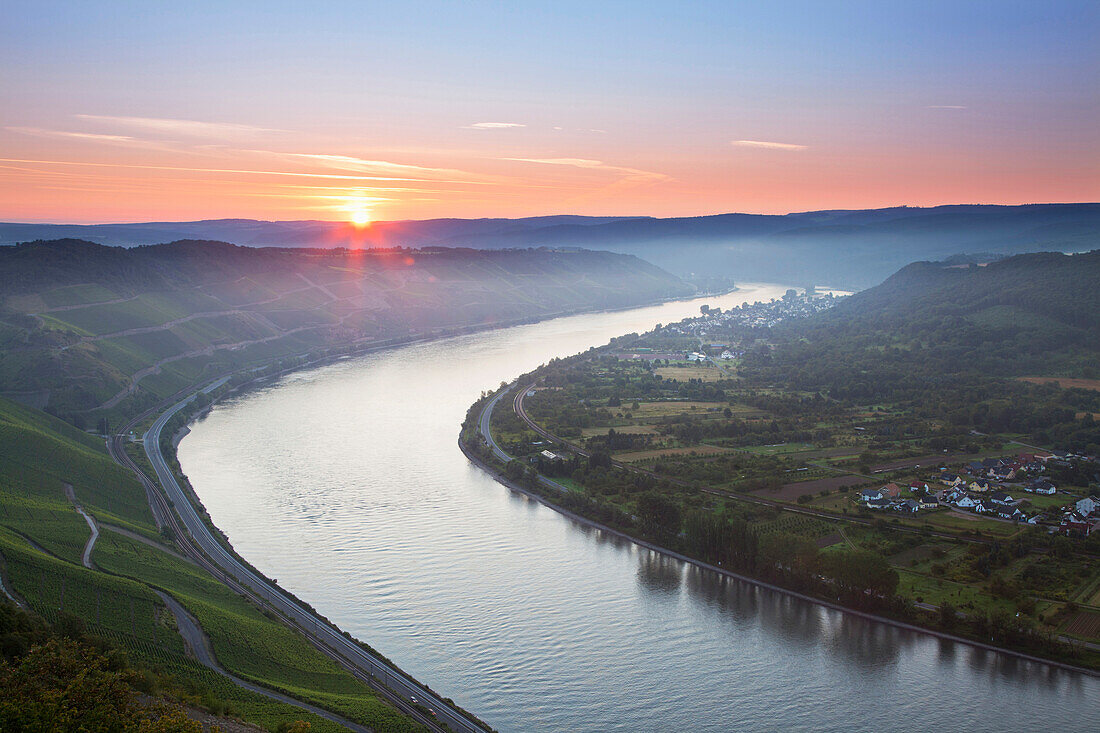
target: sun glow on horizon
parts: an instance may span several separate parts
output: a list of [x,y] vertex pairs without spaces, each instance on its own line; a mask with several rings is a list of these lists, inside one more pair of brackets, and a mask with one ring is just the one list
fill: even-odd
[[370,224],[372,220],[370,201],[367,197],[360,195],[347,197],[344,209],[348,215],[348,221],[357,228],[363,228]]
[[369,211],[365,210],[353,210],[350,214],[349,219],[351,223],[357,227],[366,227],[371,221],[371,217]]

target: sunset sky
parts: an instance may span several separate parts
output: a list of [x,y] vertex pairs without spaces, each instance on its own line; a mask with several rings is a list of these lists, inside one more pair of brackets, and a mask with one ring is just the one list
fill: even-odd
[[263,2],[5,2],[0,10],[0,220],[73,223],[231,218],[364,220],[574,214],[679,216],[737,211],[773,213],[815,209],[975,203],[1100,201],[1100,2],[737,3],[733,2]]

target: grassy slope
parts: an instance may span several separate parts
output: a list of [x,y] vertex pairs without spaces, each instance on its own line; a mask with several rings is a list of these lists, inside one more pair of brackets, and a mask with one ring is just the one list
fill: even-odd
[[[300,635],[272,619],[198,568],[152,547],[108,531],[102,531],[92,558],[99,570],[82,568],[81,555],[90,530],[65,497],[63,483],[73,484],[77,498],[100,521],[123,526],[153,538],[157,537],[140,484],[108,458],[101,441],[45,414],[0,398],[0,561],[13,589],[38,613],[53,620],[61,610],[82,617],[92,629],[118,643],[135,656],[207,686],[213,678],[184,655],[183,642],[153,588],[171,592],[198,618],[223,666],[238,675],[307,700],[384,731],[412,730],[416,727],[378,699],[373,692],[312,647]],[[214,688],[249,718],[268,726],[305,716],[299,710],[215,681]],[[310,715],[315,730],[335,729],[332,724]]]

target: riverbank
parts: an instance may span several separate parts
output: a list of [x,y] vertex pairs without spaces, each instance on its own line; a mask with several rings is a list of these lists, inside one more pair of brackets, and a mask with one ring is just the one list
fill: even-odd
[[[469,461],[494,478],[497,482],[546,506],[574,521],[610,534],[659,554],[717,574],[833,610],[875,622],[988,651],[994,652],[1088,676],[1100,678],[1099,671],[990,644],[892,618],[855,609],[796,591],[756,578],[719,567],[634,536],[561,506],[540,493],[528,489],[509,479],[494,467],[476,455],[460,437],[458,442],[460,449]],[[479,414],[477,435],[481,435],[480,426],[488,422]],[[489,402],[482,410],[490,410],[496,400]]]

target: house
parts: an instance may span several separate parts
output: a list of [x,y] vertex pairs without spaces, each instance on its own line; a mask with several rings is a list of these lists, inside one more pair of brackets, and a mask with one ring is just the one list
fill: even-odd
[[877,489],[868,488],[861,491],[858,499],[866,503],[875,500],[882,499],[883,497],[882,493]]
[[564,457],[554,453],[548,450],[544,450],[540,452],[540,456],[545,459],[549,461],[557,461],[564,460]]
[[978,513],[987,514],[996,513],[998,507],[988,500],[980,500],[974,507],[974,511]]
[[969,495],[963,495],[953,502],[958,508],[974,508],[979,505],[979,501],[976,498]]
[[1024,488],[1027,492],[1048,495],[1052,495],[1056,493],[1056,486],[1048,480],[1043,478],[1031,480]]
[[992,468],[989,472],[991,477],[1001,480],[1013,480],[1016,476],[1016,470],[1009,465]]
[[985,473],[985,469],[981,462],[975,462],[977,461],[968,463],[966,469],[968,473],[974,476],[980,476]]
[[1100,506],[1100,500],[1095,496],[1090,496],[1076,502],[1075,506],[1078,513],[1086,517],[1097,511]]
[[867,508],[878,509],[885,509],[890,507],[892,503],[889,499],[882,497],[870,500],[866,502]]
[[918,498],[922,508],[928,508],[937,507],[939,504],[939,499],[933,493],[928,493]]
[[976,492],[987,492],[990,488],[990,484],[988,480],[980,479],[976,480],[969,485],[969,490]]
[[907,499],[897,503],[894,508],[898,511],[905,513],[917,513],[921,506],[919,502],[913,499]]
[[940,481],[947,486],[955,487],[966,482],[960,476],[952,473],[946,473],[940,476]]
[[989,499],[994,503],[1004,506],[1015,506],[1016,501],[1013,497],[1002,491],[998,490],[993,492],[989,495]]
[[887,484],[879,489],[881,493],[884,497],[888,497],[892,499],[896,499],[900,496],[901,488],[895,483],[892,482]]
[[1084,516],[1077,512],[1069,512],[1064,515],[1059,526],[1059,531],[1068,534],[1073,533],[1087,536],[1093,528],[1093,524]]

